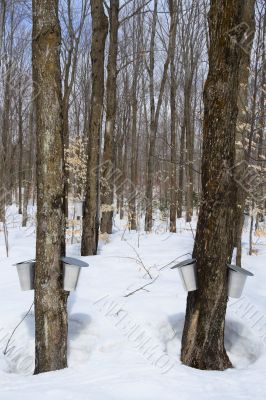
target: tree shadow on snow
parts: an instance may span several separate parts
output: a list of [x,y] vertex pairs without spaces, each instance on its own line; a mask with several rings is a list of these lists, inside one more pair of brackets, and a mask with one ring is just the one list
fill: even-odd
[[[262,343],[260,340],[248,326],[236,320],[226,319],[225,328],[225,347],[232,362],[235,368],[247,368],[251,364],[256,362],[260,356],[262,351]],[[168,317],[169,322],[175,334],[171,340],[176,339],[181,342],[184,325],[185,317],[185,313],[178,313]]]
[[177,313],[179,314],[170,315],[168,318],[170,324],[172,328],[175,333],[175,337],[179,340],[181,341],[182,337],[182,334],[184,326],[185,317],[185,313]]

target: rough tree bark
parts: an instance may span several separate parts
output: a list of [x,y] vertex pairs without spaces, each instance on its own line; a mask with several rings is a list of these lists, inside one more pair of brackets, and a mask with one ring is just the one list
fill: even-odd
[[[110,0],[109,19],[110,29],[109,27],[110,37],[107,71],[106,98],[106,118],[104,142],[103,165],[107,165],[106,161],[111,161],[113,166],[114,160],[114,139],[115,129],[116,103],[117,71],[118,34],[119,22],[118,18],[119,16],[119,0]],[[102,208],[101,229],[101,233],[105,233],[112,234],[113,205],[113,198],[114,193],[113,182],[108,182],[107,180],[108,168],[103,168],[101,178],[101,204]]]
[[188,293],[186,317],[182,340],[181,360],[184,364],[198,369],[223,370],[232,366],[224,347],[224,324],[227,300],[227,270],[226,263],[231,260],[233,248],[233,235],[235,194],[233,178],[228,171],[233,167],[235,159],[235,137],[237,117],[237,104],[239,85],[239,75],[241,55],[241,47],[235,42],[241,39],[244,32],[240,29],[236,34],[236,41],[232,41],[228,32],[243,22],[244,2],[240,0],[232,0],[228,1],[212,0],[209,15],[209,33],[210,37],[209,60],[209,71],[204,90],[204,107],[202,182],[202,201],[200,209],[193,256],[197,258],[198,284],[198,290]]
[[92,73],[91,114],[90,112],[89,128],[87,176],[87,182],[83,222],[81,253],[83,256],[96,254],[98,245],[99,217],[98,203],[99,199],[99,184],[98,173],[100,150],[100,136],[102,119],[104,88],[104,59],[105,43],[108,30],[108,20],[104,11],[103,0],[91,0],[92,26],[92,46],[91,51]]
[[61,253],[61,241],[64,231],[63,206],[63,141],[62,118],[62,99],[60,61],[60,42],[61,38],[58,14],[58,0],[33,0],[32,5],[33,24],[32,43],[34,95],[36,111],[37,152],[37,230],[36,253],[35,288],[35,335],[36,355],[35,374],[67,367],[67,323],[66,294],[62,287],[62,271],[60,259]]

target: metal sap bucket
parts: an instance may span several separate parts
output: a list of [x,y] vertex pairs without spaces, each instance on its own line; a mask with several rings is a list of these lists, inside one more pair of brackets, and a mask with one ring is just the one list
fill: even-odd
[[192,291],[197,290],[197,275],[196,264],[196,260],[197,259],[193,258],[192,259],[188,259],[183,261],[172,267],[170,268],[173,269],[178,268],[181,279],[183,286],[186,291]]
[[75,258],[67,257],[61,257],[61,259],[63,263],[63,284],[64,290],[68,291],[72,291],[76,289],[78,282],[81,268],[90,266],[89,265],[89,264],[85,262]]
[[34,285],[35,265],[35,261],[33,260],[27,260],[29,261],[24,261],[13,265],[17,267],[17,269],[21,290],[23,291],[32,290],[34,289]]
[[255,276],[249,271],[245,270],[245,269],[235,265],[227,264],[229,272],[228,275],[228,296],[230,297],[237,298],[241,297],[243,289],[244,288],[247,276]]
[[74,202],[74,207],[75,213],[75,217],[82,218],[83,216],[83,201],[79,201],[77,200],[75,201]]

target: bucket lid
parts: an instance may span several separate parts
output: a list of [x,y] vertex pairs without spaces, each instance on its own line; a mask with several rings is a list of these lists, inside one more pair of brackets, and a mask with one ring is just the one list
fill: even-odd
[[79,267],[88,267],[89,265],[89,264],[85,262],[75,258],[69,257],[61,257],[61,262],[62,260],[65,264],[78,266]]
[[248,276],[254,276],[254,274],[247,270],[241,267],[235,265],[229,264],[227,264],[228,268],[229,268],[237,272],[239,272]]
[[190,258],[192,259],[188,259],[181,262],[170,268],[172,269],[179,268],[189,265],[196,263],[197,260],[194,258]]
[[36,262],[35,259],[30,259],[32,260],[28,260],[20,262],[13,264],[12,265],[12,266],[16,266],[24,264],[31,264]]

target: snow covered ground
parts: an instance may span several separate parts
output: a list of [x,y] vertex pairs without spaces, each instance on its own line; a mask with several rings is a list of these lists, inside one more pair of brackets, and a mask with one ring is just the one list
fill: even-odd
[[[7,354],[3,355],[8,340],[14,328],[21,320],[32,304],[33,292],[20,292],[16,269],[12,264],[35,257],[35,244],[34,229],[16,227],[16,217],[9,227],[10,256],[6,259],[3,232],[0,232],[0,400],[48,399],[53,400],[131,400],[222,399],[266,399],[265,367],[266,363],[266,237],[256,238],[257,255],[247,256],[247,232],[243,236],[244,254],[243,266],[255,274],[254,278],[249,278],[242,299],[229,299],[226,328],[226,348],[235,368],[224,372],[210,372],[195,370],[182,365],[179,359],[186,301],[186,294],[183,289],[177,271],[170,269],[176,259],[183,260],[193,247],[193,236],[189,225],[179,220],[178,234],[170,234],[162,229],[149,235],[124,231],[123,222],[117,221],[116,230],[108,243],[101,242],[99,255],[85,258],[91,266],[82,272],[77,291],[72,293],[69,299],[69,368],[61,371],[32,376],[34,365],[34,315],[32,310],[16,331],[7,350]],[[68,255],[79,257],[79,244],[68,245]],[[151,283],[140,290],[136,289]]]

